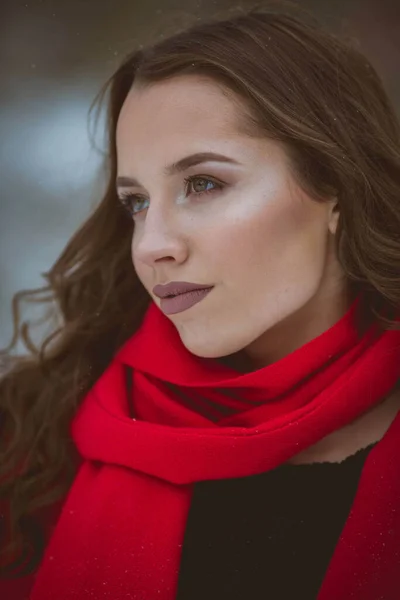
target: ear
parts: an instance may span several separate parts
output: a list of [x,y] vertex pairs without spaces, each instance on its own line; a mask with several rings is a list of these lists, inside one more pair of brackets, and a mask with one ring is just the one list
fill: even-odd
[[337,230],[340,215],[339,204],[337,199],[336,199],[331,202],[331,204],[329,213],[329,217],[328,226],[329,230],[332,235],[335,235]]

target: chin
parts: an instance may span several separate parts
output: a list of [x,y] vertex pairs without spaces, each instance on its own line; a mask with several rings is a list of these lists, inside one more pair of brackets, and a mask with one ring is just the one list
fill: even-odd
[[188,351],[199,358],[212,359],[220,359],[239,352],[250,342],[236,339],[222,339],[214,329],[211,331],[209,336],[193,335],[193,331],[186,335],[184,329],[178,328],[179,335],[183,344]]
[[192,344],[184,343],[182,339],[182,341],[187,350],[192,354],[200,358],[215,359],[221,358],[226,354],[222,352],[217,348],[212,348],[210,345],[206,346],[200,345],[197,343]]

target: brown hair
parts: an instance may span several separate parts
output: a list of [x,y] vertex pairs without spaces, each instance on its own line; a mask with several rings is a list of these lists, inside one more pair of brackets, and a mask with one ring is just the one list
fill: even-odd
[[[130,252],[132,223],[121,209],[115,190],[116,166],[115,130],[120,110],[134,80],[147,84],[186,74],[202,74],[223,85],[232,96],[244,101],[243,128],[250,135],[275,139],[285,145],[299,183],[318,202],[335,193],[339,199],[340,219],[336,239],[338,256],[349,282],[364,293],[369,308],[386,329],[394,324],[389,318],[400,307],[400,143],[399,124],[379,78],[369,62],[359,52],[307,19],[258,8],[195,25],[129,54],[101,91],[96,103],[109,93],[108,116],[109,146],[107,158],[109,181],[102,201],[73,237],[46,276],[47,287],[20,292],[13,297],[14,338],[3,355],[6,370],[0,382],[1,435],[0,500],[11,508],[10,518],[14,552],[30,541],[34,513],[64,498],[74,478],[76,454],[69,433],[69,425],[78,405],[122,343],[136,331],[151,299],[133,271]],[[19,305],[22,299],[56,306],[64,322],[38,348],[33,345],[27,323],[20,324]],[[10,352],[20,338],[31,353],[25,357],[12,357]],[[29,569],[33,570],[41,559],[42,545]]]

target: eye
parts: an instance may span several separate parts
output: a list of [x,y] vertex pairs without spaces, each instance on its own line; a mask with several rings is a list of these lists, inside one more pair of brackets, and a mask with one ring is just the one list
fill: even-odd
[[[226,186],[225,185],[210,178],[211,177],[196,175],[198,176],[191,176],[184,179],[185,189],[186,195],[188,196],[192,194],[197,197],[205,194],[209,194],[222,189]],[[147,202],[148,198],[128,192],[120,192],[119,199],[122,206],[131,218],[143,211],[145,209],[140,207],[142,202]],[[197,189],[200,188],[209,187],[209,183],[214,187],[211,189]]]
[[143,198],[138,195],[127,192],[121,192],[119,196],[120,206],[127,212],[129,217],[133,217],[143,209],[136,210],[134,207],[137,206],[137,203],[146,200],[146,198]]
[[[218,183],[211,179],[205,176],[194,176],[186,178],[184,181],[186,186],[186,192],[191,186],[193,190],[197,181],[198,184],[200,181],[200,187],[205,186],[210,183],[218,189],[222,189],[223,185]],[[195,195],[200,195],[204,193],[209,193],[215,190],[215,189],[206,189],[194,190]]]

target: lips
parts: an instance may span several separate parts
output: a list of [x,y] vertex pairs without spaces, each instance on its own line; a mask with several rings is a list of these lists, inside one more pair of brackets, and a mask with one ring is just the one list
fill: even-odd
[[186,293],[205,289],[209,289],[214,286],[202,284],[188,282],[182,281],[174,281],[164,285],[157,284],[153,289],[153,293],[160,298],[175,297]]
[[161,310],[167,315],[179,313],[190,308],[205,298],[212,290],[213,286],[200,289],[195,289],[185,293],[178,294],[172,297],[165,297],[161,299],[160,306]]
[[209,287],[205,288],[196,288],[175,294],[170,294],[164,297],[165,298],[174,298],[178,296],[192,292],[195,292],[204,289],[209,289]]

